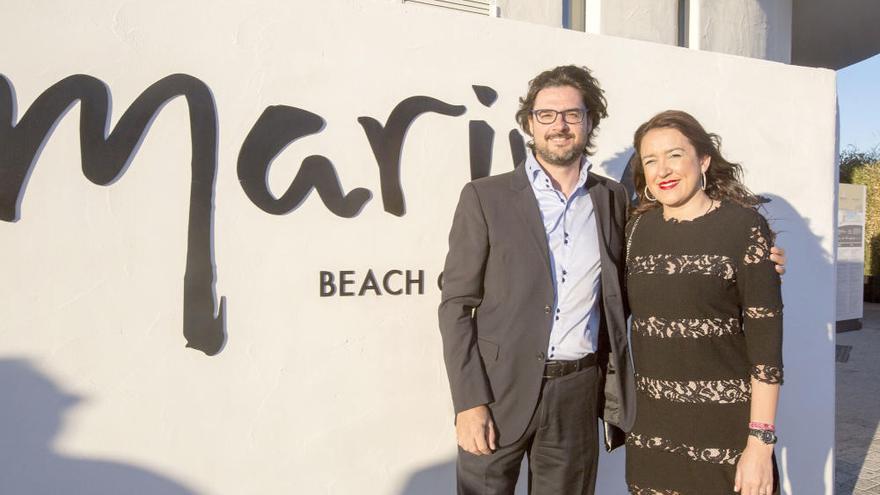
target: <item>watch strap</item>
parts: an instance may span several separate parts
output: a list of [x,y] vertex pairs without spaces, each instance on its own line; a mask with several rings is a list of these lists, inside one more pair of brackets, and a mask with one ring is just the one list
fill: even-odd
[[769,430],[749,428],[749,435],[754,436],[760,440],[764,443],[770,445],[777,443],[778,439],[774,432]]

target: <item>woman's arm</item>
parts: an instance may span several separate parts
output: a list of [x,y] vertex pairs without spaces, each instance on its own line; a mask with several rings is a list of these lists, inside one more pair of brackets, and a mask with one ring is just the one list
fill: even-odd
[[[764,218],[756,213],[752,223],[747,229],[743,253],[737,269],[737,286],[742,308],[743,328],[750,365],[751,385],[750,422],[774,426],[780,386],[783,378],[782,367],[782,307],[780,278],[770,257],[771,232]],[[737,466],[734,490],[744,495],[772,495],[773,480],[773,444],[750,434],[744,441],[746,446]],[[766,425],[758,429],[768,429]]]
[[[744,495],[772,495],[773,480],[772,457],[774,445],[765,443],[757,437],[749,435],[746,447],[737,466],[734,490]],[[752,392],[750,414],[750,422],[774,425],[780,385],[765,383],[753,377],[751,381]]]

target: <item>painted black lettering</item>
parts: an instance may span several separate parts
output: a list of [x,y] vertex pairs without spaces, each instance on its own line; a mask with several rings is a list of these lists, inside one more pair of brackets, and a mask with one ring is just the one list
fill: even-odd
[[372,290],[375,294],[381,296],[382,294],[378,282],[372,269],[369,269],[365,278],[358,293],[359,296],[363,296],[368,290]]
[[412,294],[412,286],[415,285],[418,287],[418,294],[420,295],[424,294],[424,270],[418,270],[418,276],[413,279],[413,272],[410,270],[406,270],[405,274],[406,276],[406,283],[405,287],[407,296]]
[[186,262],[184,278],[183,331],[188,346],[211,356],[221,351],[226,341],[225,320],[225,297],[220,297],[218,306],[214,292],[215,274],[213,247],[214,188],[217,169],[218,122],[215,103],[210,88],[199,79],[185,74],[170,75],[149,86],[126,110],[109,134],[111,96],[109,88],[104,82],[92,76],[80,74],[68,76],[39,95],[16,125],[16,104],[12,83],[0,74],[0,221],[15,222],[21,218],[21,205],[29,178],[43,148],[58,122],[76,102],[80,102],[81,165],[84,174],[93,184],[110,186],[125,173],[156,116],[167,103],[176,97],[184,96],[188,105],[192,146],[190,194]]
[[494,131],[486,121],[471,121],[469,124],[469,146],[470,174],[472,180],[489,176],[491,171],[494,136]]
[[475,93],[479,102],[483,105],[487,107],[491,107],[495,102],[498,96],[497,92],[492,88],[487,86],[473,85],[472,84],[472,88]]
[[239,154],[237,172],[241,187],[254,204],[267,213],[282,215],[297,209],[314,188],[326,207],[337,216],[348,218],[356,216],[371,198],[371,191],[358,187],[348,193],[344,193],[334,166],[325,156],[312,155],[305,158],[293,182],[282,196],[276,199],[270,190],[267,181],[269,167],[274,159],[290,144],[300,138],[320,132],[324,126],[323,118],[305,110],[294,107],[279,105],[266,108],[245,139]]
[[381,192],[385,211],[397,216],[404,216],[406,209],[404,196],[400,179],[401,169],[400,159],[406,132],[414,120],[423,113],[432,112],[450,116],[459,116],[465,113],[467,107],[451,105],[431,97],[423,96],[413,96],[402,101],[391,112],[385,125],[370,117],[361,117],[357,119],[363,128],[370,144],[380,171]]
[[355,272],[346,270],[347,271],[339,271],[339,296],[353,296],[356,294],[352,291],[347,289],[347,287],[354,285],[355,281],[353,278]]
[[515,167],[524,162],[526,158],[526,146],[522,136],[518,130],[514,129],[509,132],[508,137],[510,149],[514,167]]
[[390,283],[391,275],[403,276],[403,271],[395,269],[387,272],[383,278],[383,287],[386,293],[393,295],[400,295],[403,293],[403,289],[393,289]]
[[330,297],[336,294],[336,290],[335,277],[333,272],[325,271],[320,271],[320,297]]

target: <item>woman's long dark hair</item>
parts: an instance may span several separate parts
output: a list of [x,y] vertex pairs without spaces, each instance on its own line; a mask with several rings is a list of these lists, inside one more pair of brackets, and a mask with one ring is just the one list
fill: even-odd
[[648,200],[645,196],[646,179],[641,158],[641,142],[646,134],[652,129],[670,128],[675,129],[682,133],[696,150],[698,157],[710,156],[711,160],[706,175],[705,193],[713,200],[728,200],[744,206],[754,208],[763,202],[760,197],[753,194],[742,182],[742,168],[740,164],[729,162],[720,153],[721,140],[718,135],[707,132],[693,116],[683,111],[675,110],[667,110],[656,115],[640,126],[635,132],[633,144],[635,151],[630,160],[630,167],[634,175],[634,183],[638,200],[633,213],[637,215],[660,206],[660,202]]

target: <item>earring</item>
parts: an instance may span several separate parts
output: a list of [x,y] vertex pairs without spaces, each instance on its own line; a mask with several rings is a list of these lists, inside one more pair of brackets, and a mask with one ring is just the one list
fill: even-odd
[[656,198],[650,196],[648,188],[648,187],[646,184],[644,191],[644,195],[648,200],[653,202],[656,201]]
[[701,172],[701,190],[705,190],[707,185],[707,179],[706,174],[705,172]]

